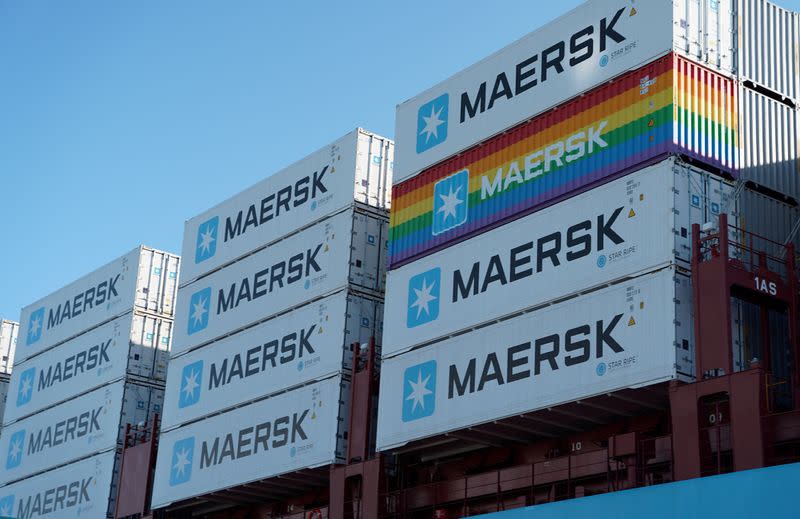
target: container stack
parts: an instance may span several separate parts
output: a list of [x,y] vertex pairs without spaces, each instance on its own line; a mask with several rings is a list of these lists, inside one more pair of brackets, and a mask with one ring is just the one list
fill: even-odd
[[19,338],[0,443],[0,451],[6,455],[0,485],[0,516],[29,517],[48,514],[104,518],[113,511],[119,467],[118,450],[127,424],[146,424],[162,410],[180,262],[179,256],[141,246],[86,276],[24,308],[21,314],[22,332]]
[[353,360],[352,343],[368,344],[382,334],[382,324],[393,142],[359,129],[186,222],[183,250],[185,260],[179,298],[152,502],[157,509],[210,493],[238,487],[286,473],[333,464],[343,460],[350,395],[348,374]]
[[3,421],[2,419],[7,400],[11,372],[12,370],[19,326],[17,322],[12,321],[0,318],[0,431],[2,431],[1,425]]
[[[723,212],[739,223],[741,192],[757,182],[776,190],[797,179],[797,138],[793,96],[797,84],[797,17],[762,0],[657,1],[592,0],[398,107],[396,135],[398,146],[389,239],[389,265],[377,442],[379,450],[390,451],[412,442],[502,420],[510,428],[524,426],[515,418],[531,412],[624,389],[650,386],[670,380],[695,379],[691,276],[691,225],[714,228]],[[761,152],[769,135],[781,137],[769,159]],[[781,59],[767,59],[766,48],[782,49]],[[754,12],[774,25],[765,27]],[[748,54],[736,51],[749,44]]]

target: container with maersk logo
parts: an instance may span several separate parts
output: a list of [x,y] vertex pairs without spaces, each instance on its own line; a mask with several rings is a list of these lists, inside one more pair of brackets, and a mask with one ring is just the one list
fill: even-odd
[[295,471],[337,463],[344,459],[349,407],[349,383],[338,376],[330,378],[162,433],[159,442],[152,501],[153,508],[158,508],[203,494]]
[[392,141],[359,128],[301,160],[269,176],[264,180],[186,222],[184,233],[183,251],[182,283],[186,284],[285,236],[357,203],[384,211],[390,208],[390,192],[394,162],[394,145]]
[[174,314],[180,258],[176,255],[141,246],[57,291],[24,308],[21,313],[20,328],[15,357],[20,362],[80,334],[96,326],[135,309],[171,318]]

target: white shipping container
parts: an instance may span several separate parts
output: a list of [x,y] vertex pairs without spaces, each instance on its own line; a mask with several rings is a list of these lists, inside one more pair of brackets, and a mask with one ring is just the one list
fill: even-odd
[[116,495],[112,490],[116,457],[114,452],[100,454],[31,478],[0,488],[0,517],[24,518],[49,517],[57,518],[104,519],[112,512]]
[[290,472],[340,462],[344,456],[349,396],[349,385],[338,376],[263,400],[162,434],[159,443],[152,501],[153,508],[160,508],[185,499]]
[[358,342],[366,346],[371,337],[381,337],[383,303],[343,291],[330,296],[172,359],[166,387],[165,406],[162,422],[162,432],[178,425],[262,398],[268,395],[348,370],[352,364],[352,342]]
[[766,0],[738,0],[738,73],[742,80],[751,82],[756,86],[765,88],[796,103],[800,98],[800,15]]
[[392,141],[359,128],[334,142],[186,222],[184,231],[182,284],[186,284],[214,270],[303,227],[331,215],[356,202],[389,210],[394,156],[394,145]]
[[0,439],[0,451],[6,455],[2,481],[8,483],[93,454],[116,448],[123,432],[123,425],[129,423],[147,423],[154,412],[160,412],[163,405],[163,390],[144,386],[119,382],[110,384],[4,427]]
[[382,293],[385,285],[385,268],[387,221],[362,212],[346,210],[296,234],[290,236],[231,265],[180,289],[180,304],[176,315],[173,348],[174,356],[304,303],[329,294],[350,285],[377,294]]
[[134,309],[171,316],[178,286],[179,256],[141,246],[59,290],[22,309],[21,318],[22,336],[19,340],[15,358],[20,362],[100,324]]
[[731,0],[654,0],[646,2],[627,0],[591,0],[457,74],[398,106],[396,114],[397,164],[393,182],[398,183],[449,157],[627,71],[639,67],[672,50],[723,73],[732,75],[734,71],[734,12]]
[[16,322],[4,319],[0,319],[0,373],[11,374],[14,361],[14,357],[17,341],[19,325]]
[[694,352],[691,312],[691,289],[688,277],[676,274],[672,267],[650,274],[449,339],[436,345],[416,350],[382,361],[377,441],[378,450],[389,450],[411,441],[525,413],[625,388],[633,388],[678,378],[676,367],[682,357],[692,357]]
[[82,334],[21,363],[12,375],[10,390],[13,397],[2,423],[10,423],[80,394],[130,375],[164,384],[166,378],[172,323],[169,319],[134,313],[128,313]]
[[527,216],[389,272],[388,278],[382,353],[385,359],[409,349],[524,310],[673,263],[689,266],[691,259],[691,224],[717,221],[719,212],[732,196],[733,186],[708,173],[681,164],[669,159]]

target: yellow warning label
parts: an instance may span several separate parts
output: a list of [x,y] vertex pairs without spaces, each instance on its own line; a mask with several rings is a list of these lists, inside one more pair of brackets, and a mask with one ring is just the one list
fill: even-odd
[[312,412],[312,413],[311,419],[313,419],[311,420],[316,419],[316,413],[314,412]]
[[650,128],[654,127],[654,119],[650,119],[648,123],[648,127],[650,127]]
[[331,173],[335,173],[335,167],[332,167],[331,169]]
[[644,200],[644,195],[642,194],[639,195],[639,200],[642,201]]
[[323,328],[320,326],[318,329],[318,334],[322,334],[323,332]]
[[636,215],[635,211],[631,208],[629,212],[628,217],[629,218],[635,217]]
[[644,309],[645,303],[644,305],[644,301],[641,301],[639,307],[641,308],[639,309]]
[[629,16],[631,17],[636,15],[637,14],[637,10],[633,7],[632,6]]
[[636,324],[635,320],[633,316],[631,316],[628,322],[628,326],[634,326]]
[[327,252],[329,249],[329,247],[326,243],[324,250],[324,252]]

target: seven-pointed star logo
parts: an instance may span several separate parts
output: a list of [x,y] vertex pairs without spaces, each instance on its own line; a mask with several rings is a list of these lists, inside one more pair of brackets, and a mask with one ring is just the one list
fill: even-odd
[[24,428],[14,433],[10,438],[7,458],[6,463],[6,469],[11,469],[20,465],[22,459],[22,455],[24,447],[25,432]]
[[32,367],[22,372],[20,379],[20,384],[17,396],[16,406],[19,407],[28,403],[31,399],[33,391],[33,386],[35,378],[36,368]]
[[13,506],[15,502],[15,496],[13,494],[3,497],[0,501],[0,517],[9,518],[13,516]]
[[201,384],[203,373],[203,361],[199,360],[185,366],[182,371],[180,392],[179,401],[179,408],[187,407],[195,404],[199,401],[201,392]]
[[436,372],[437,364],[435,359],[427,362],[411,366],[405,370],[403,378],[403,394],[402,419],[405,423],[432,415],[435,409]]
[[218,230],[219,226],[219,217],[214,217],[201,224],[198,228],[197,232],[195,256],[195,263],[199,263],[208,259],[214,256],[216,251]]
[[440,303],[440,285],[441,271],[438,267],[414,276],[409,280],[408,293],[407,327],[412,328],[434,320],[438,318]]
[[458,227],[465,223],[468,217],[469,171],[465,169],[440,180],[434,185],[432,234],[437,235]]
[[195,439],[193,436],[182,440],[176,441],[173,447],[172,457],[172,461],[170,465],[170,486],[174,486],[189,481],[191,477]]
[[417,143],[416,147],[417,153],[421,153],[445,141],[447,137],[448,129],[449,95],[445,93],[429,102],[422,105],[418,111],[417,134]]
[[458,187],[454,192],[451,186],[450,192],[446,195],[440,194],[441,204],[437,212],[438,213],[443,213],[443,217],[446,221],[450,217],[455,217],[457,207],[465,201],[459,199],[458,195],[462,187]]
[[44,319],[44,314],[45,308],[42,307],[31,313],[29,320],[26,342],[26,345],[31,345],[39,340],[41,337]]
[[211,297],[211,286],[197,292],[192,295],[189,304],[188,328],[186,332],[190,335],[206,328],[208,324],[209,316],[209,308]]

